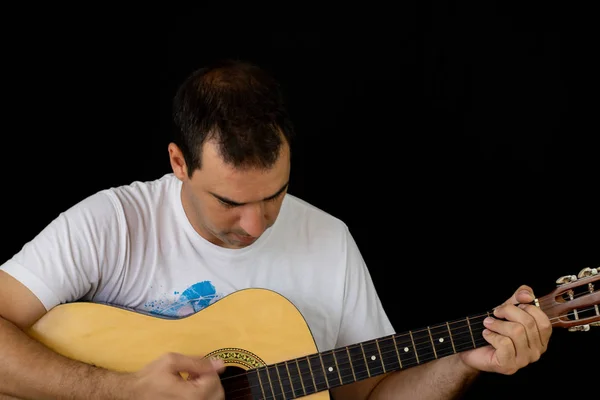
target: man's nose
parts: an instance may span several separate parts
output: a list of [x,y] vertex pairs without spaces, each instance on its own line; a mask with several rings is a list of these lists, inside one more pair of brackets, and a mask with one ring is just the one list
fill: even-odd
[[266,230],[267,220],[262,202],[245,205],[241,216],[240,225],[245,232],[254,237],[258,237]]

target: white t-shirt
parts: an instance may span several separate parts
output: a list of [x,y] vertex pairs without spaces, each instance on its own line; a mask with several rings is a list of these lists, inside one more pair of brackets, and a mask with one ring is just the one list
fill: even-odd
[[383,309],[359,250],[346,225],[338,219],[290,194],[286,194],[277,222],[253,244],[243,249],[226,249],[208,242],[194,230],[184,212],[180,198],[181,182],[171,173],[158,179],[104,190],[90,196],[62,213],[0,268],[21,282],[34,293],[48,310],[62,303],[78,301],[106,302],[160,315],[182,317],[198,311],[231,293],[246,288],[265,288],[278,292],[292,302],[304,316],[314,336],[319,352],[395,333]]

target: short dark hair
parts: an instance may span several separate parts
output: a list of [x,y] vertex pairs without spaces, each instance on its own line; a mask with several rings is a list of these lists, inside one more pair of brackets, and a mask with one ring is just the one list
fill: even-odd
[[238,60],[224,60],[194,71],[179,87],[173,100],[173,117],[175,125],[174,142],[181,149],[191,178],[193,171],[202,167],[201,155],[203,144],[210,139],[215,139],[221,155],[225,162],[237,168],[255,167],[262,168],[269,168],[276,162],[285,139],[289,144],[294,133],[294,129],[284,104],[283,94],[277,81],[263,69],[251,63]]

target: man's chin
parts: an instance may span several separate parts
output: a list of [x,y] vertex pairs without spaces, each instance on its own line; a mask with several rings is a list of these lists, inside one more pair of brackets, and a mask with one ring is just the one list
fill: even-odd
[[241,247],[245,247],[255,242],[258,238],[253,237],[249,236],[245,236],[234,233],[232,233],[232,241],[234,245]]

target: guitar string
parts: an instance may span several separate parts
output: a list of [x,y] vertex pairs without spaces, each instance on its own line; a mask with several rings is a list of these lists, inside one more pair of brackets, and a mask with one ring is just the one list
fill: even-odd
[[[302,385],[304,381],[310,382],[311,391],[307,395],[315,393],[315,386],[312,382],[314,375],[310,370],[304,373],[300,372],[300,376],[296,379],[290,377],[283,382],[285,386],[289,385],[291,389],[287,391],[275,390],[273,388],[281,389],[281,380],[271,378],[268,382],[264,382],[254,385],[249,385],[246,379],[234,383],[241,383],[243,386],[239,388],[231,388],[230,384],[227,393],[230,394],[244,390],[250,390],[253,388],[260,387],[262,393],[273,393],[273,396],[264,395],[261,399],[270,399],[274,398],[279,394],[287,398],[290,396],[294,399],[296,391],[301,392],[299,391],[305,387]],[[355,381],[351,361],[339,364],[337,370],[328,373],[334,375],[335,381],[350,383]],[[422,363],[416,361],[416,357],[412,355],[410,360],[406,361],[402,364],[404,368],[415,366]],[[488,345],[487,341],[481,336],[473,339],[476,343],[478,347]],[[463,348],[456,347],[458,353],[467,350],[473,349],[472,345],[462,343]],[[325,371],[323,371],[323,383],[327,388],[322,390],[326,390],[337,385],[330,386],[326,378]],[[415,348],[426,343],[430,349],[432,343],[428,340],[417,343],[415,341]],[[430,356],[435,352],[431,351],[427,353],[417,353],[424,357]],[[483,331],[484,327],[473,329],[473,333],[478,333]],[[246,395],[234,397],[231,400],[245,399]],[[245,376],[245,374],[224,378],[228,379]],[[387,354],[396,353],[396,349],[385,352]],[[593,307],[581,310],[583,312],[594,309]],[[268,366],[271,367],[281,364],[285,364],[282,362]],[[376,367],[383,372],[383,366]],[[556,321],[560,317],[556,317],[551,319]],[[364,372],[367,372],[368,368],[367,364]],[[305,392],[302,390],[302,395],[299,397],[303,397]],[[340,368],[343,367],[351,366],[348,368]],[[397,353],[393,356],[397,358]],[[264,370],[264,366],[259,368]],[[265,373],[269,374],[268,369]],[[310,378],[305,379],[306,375]],[[553,326],[555,321],[552,321]]]
[[[261,384],[249,385],[247,379],[240,379],[236,382],[225,383],[227,393],[232,394],[243,390],[245,391],[254,388],[261,387],[261,393],[276,393],[272,396],[261,397],[264,399],[274,398],[279,392],[285,395],[295,396],[295,392],[301,390],[305,381],[310,382],[310,395],[315,387],[312,380],[315,376],[312,372],[306,370],[298,374],[294,374],[295,379],[284,374],[284,379],[272,379]],[[327,373],[323,370],[318,374],[324,378],[318,381],[317,386],[326,385],[326,390],[337,385],[329,385],[328,382],[333,379],[337,381],[349,383],[354,382],[354,378],[355,374],[352,368],[353,362],[349,362],[339,363],[337,369]],[[409,359],[405,359],[402,364],[404,368],[415,366],[422,363],[416,361],[416,357],[412,354]],[[464,343],[455,347],[460,352],[475,348],[471,345]],[[488,343],[481,337],[473,338],[478,347]],[[383,370],[383,366],[372,367],[368,367],[366,363],[363,375],[376,368]],[[381,354],[389,354],[394,353],[393,357],[397,359],[396,350],[391,350]],[[423,357],[431,355],[434,352],[422,352],[418,353]],[[290,390],[283,392],[281,390],[282,383],[285,386],[290,386]],[[241,378],[243,374],[225,378]],[[232,400],[242,399],[246,396],[238,397],[232,397]],[[475,334],[484,329],[474,330]],[[332,374],[334,378],[326,378]],[[261,380],[267,379],[261,375]],[[270,388],[273,384],[273,390]],[[277,363],[280,365],[284,363]]]
[[[402,340],[402,338],[409,338],[411,333],[414,335],[418,335],[427,332],[427,328],[419,328],[421,329],[413,330],[405,333],[390,335],[379,340],[393,336],[397,339]],[[467,318],[447,322],[451,331],[459,329],[468,329],[468,325],[463,325],[467,320]],[[485,318],[494,311],[490,311],[487,313],[468,317],[470,322],[471,320],[476,324],[480,322],[475,321],[480,318]],[[429,345],[431,340],[428,333],[427,334],[426,339],[420,342],[414,342],[414,345],[417,347],[426,343]],[[460,339],[464,338],[466,335],[471,336],[469,332],[465,331],[464,333],[464,337],[462,333],[453,333],[451,337]],[[349,350],[360,347],[360,343],[347,346]],[[370,344],[375,344],[376,340],[374,339],[364,342],[361,345]],[[332,350],[321,353],[327,356],[332,354]],[[432,325],[433,328],[444,327],[444,323],[439,325]],[[451,326],[459,323],[462,324],[459,328],[453,328]],[[233,376],[222,379],[225,380],[235,377]],[[345,348],[339,348],[338,350],[345,350]],[[312,354],[308,356],[313,356],[316,354]],[[295,360],[287,360],[291,362]],[[443,329],[447,331],[447,328]]]
[[[352,377],[352,361],[348,360],[350,361],[337,364],[337,370],[339,370],[341,375],[343,369],[342,367],[346,368],[346,370],[350,371],[350,374],[344,375],[341,379]],[[475,338],[469,333],[464,333],[451,335],[453,339],[461,339],[468,335],[473,340],[476,342],[480,340],[482,345],[486,345],[487,341],[481,337]],[[427,333],[427,339],[420,342],[414,342],[415,346],[413,346],[417,348],[417,355],[419,355],[418,351],[418,347],[424,345],[426,342],[428,348],[432,348],[431,343],[431,338],[429,338],[429,333]],[[290,379],[292,383],[301,383],[300,380],[304,381],[303,375],[307,376],[311,374],[311,381],[312,379],[312,372],[308,371],[305,372],[299,371],[300,373],[297,381],[293,379]],[[230,380],[234,378],[240,378],[245,377],[248,373],[243,373],[241,374],[223,378],[223,383],[227,384],[226,380]],[[247,385],[240,389],[234,389],[233,392],[241,390],[245,390],[260,386],[260,384],[251,386]],[[428,330],[425,328],[418,330],[412,330],[413,335],[420,333],[426,332]],[[384,354],[396,353],[396,349],[395,346],[392,350],[381,352],[382,358]],[[420,353],[422,357],[426,357],[430,356],[435,353],[432,351],[424,353]],[[469,317],[470,320],[478,318],[483,318],[487,316],[487,314],[483,314],[481,315]],[[478,333],[484,330],[483,326],[479,328],[472,329],[473,333]],[[466,318],[457,321],[449,322],[449,324],[454,324],[466,321]],[[355,344],[347,347],[349,349],[356,348],[360,346],[359,344]],[[584,309],[578,311],[584,313],[587,311],[595,309],[591,306],[589,309]],[[551,318],[552,326],[556,320],[560,319],[560,317]],[[281,362],[269,366],[272,367],[276,367],[278,365],[284,364],[286,362]],[[407,333],[393,336],[397,338],[401,336],[405,336],[410,335]],[[328,351],[321,354],[331,355],[332,351]],[[470,345],[465,345],[467,346],[465,350],[474,348]],[[374,340],[363,343],[371,343],[373,344],[377,341]],[[263,389],[268,383],[264,382],[266,383],[262,383]],[[298,358],[302,361],[308,358]],[[336,350],[340,351],[346,348],[342,348]],[[475,322],[475,324],[481,324],[481,322]],[[436,327],[440,327],[445,325],[437,325]],[[410,365],[418,365],[418,362]],[[464,351],[462,349],[456,352],[460,352]],[[257,368],[260,369],[264,370],[264,367]],[[335,370],[329,373],[334,373],[337,371]],[[279,384],[279,380],[277,380],[276,384]],[[416,361],[416,356],[412,356],[413,357]],[[339,375],[335,379],[339,379]],[[298,376],[298,373],[293,375]],[[246,383],[245,379],[243,382]],[[270,391],[270,386],[268,388]],[[452,328],[449,330],[452,331]],[[378,341],[381,343],[381,340]],[[456,330],[457,328],[453,328]],[[268,369],[267,372],[268,375]]]
[[[268,379],[263,377],[264,382],[259,381],[259,384],[250,386],[247,380],[238,380],[238,382],[229,382],[229,385],[225,384],[224,386],[228,389],[228,393],[232,394],[239,391],[244,390],[246,391],[253,388],[261,386],[261,393],[269,392],[273,392],[271,388],[276,388],[275,395],[281,389],[283,385],[288,386],[286,382],[288,379],[283,380],[283,384],[279,379]],[[302,386],[303,381],[307,380],[309,383],[312,382],[310,386],[312,387],[315,382],[311,380],[315,377],[312,372],[308,371],[304,375],[310,375],[310,379],[306,379],[305,377],[302,377],[302,372],[299,378],[296,374],[294,379],[288,373],[289,381],[291,382],[289,386],[290,386],[291,391],[287,392],[284,392],[284,394],[290,394],[294,395],[294,389],[299,390]],[[349,368],[338,368],[339,372],[336,374],[337,371],[332,372],[336,380],[341,376],[341,382],[344,382],[348,380],[352,382],[355,381],[353,371]],[[402,368],[412,367],[421,363],[417,362],[415,357],[414,359],[409,362],[405,361]],[[325,377],[325,375],[323,375],[324,382],[318,382],[325,384],[326,388],[322,389],[324,390],[329,389],[327,388],[338,386],[337,384],[330,385],[328,381]],[[480,337],[474,340],[477,342],[478,346],[487,345],[487,343],[483,337]],[[458,352],[461,352],[465,350],[473,349],[472,345],[468,345],[462,344],[464,348],[458,347]],[[232,388],[232,384],[239,383]],[[421,353],[422,358],[426,353]],[[393,357],[397,357],[396,353]],[[367,372],[366,368],[364,372]],[[433,353],[430,352],[429,355]],[[349,365],[351,363],[346,363]],[[268,398],[272,396],[267,396]],[[395,349],[393,352],[395,353]]]

